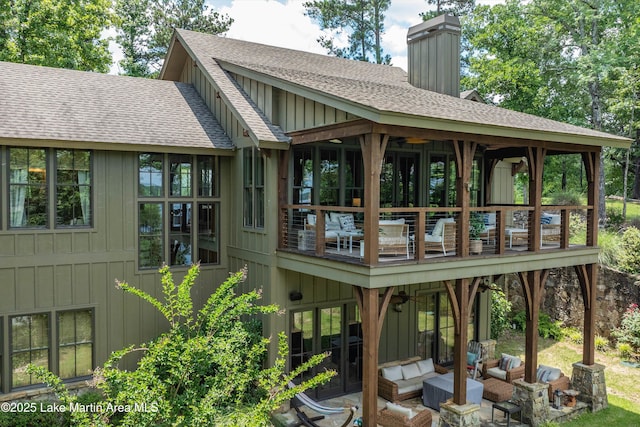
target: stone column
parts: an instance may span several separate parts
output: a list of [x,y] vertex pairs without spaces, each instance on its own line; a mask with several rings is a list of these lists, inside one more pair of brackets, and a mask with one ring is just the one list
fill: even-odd
[[604,372],[605,366],[598,364],[588,365],[578,362],[573,364],[573,370],[571,382],[572,388],[580,393],[577,397],[580,401],[590,404],[592,412],[596,412],[608,408],[608,402]]
[[458,405],[453,403],[452,399],[450,399],[446,402],[440,404],[440,413],[438,427],[477,427],[481,426],[481,423],[479,415],[480,406],[476,404],[472,404]]
[[528,424],[533,427],[537,427],[543,425],[550,417],[550,413],[548,395],[548,384],[536,383],[529,383],[521,379],[513,381],[514,388],[513,401],[521,407],[520,419],[522,423]]

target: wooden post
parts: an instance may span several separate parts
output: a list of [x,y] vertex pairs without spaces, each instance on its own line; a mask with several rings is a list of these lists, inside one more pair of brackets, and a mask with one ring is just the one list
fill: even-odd
[[597,264],[588,264],[574,267],[578,277],[582,292],[584,307],[584,326],[583,349],[583,356],[582,363],[585,365],[593,365],[595,362],[595,324],[597,296],[597,284],[598,268]]
[[541,227],[542,205],[542,186],[544,161],[546,154],[546,149],[539,147],[529,147],[528,151],[529,173],[529,203],[534,209],[529,215],[528,233],[529,235],[529,251],[539,251],[541,246]]
[[480,276],[472,280],[467,278],[455,280],[455,289],[453,281],[445,281],[445,283],[452,308],[454,320],[454,373],[453,404],[462,405],[466,404],[467,388],[467,378],[466,361],[468,334],[467,325],[477,290],[481,281]]
[[542,291],[549,272],[548,270],[536,270],[523,273],[519,273],[519,276],[523,290],[527,314],[525,335],[526,339],[525,348],[525,381],[529,383],[535,383],[537,380],[536,374],[537,368],[537,359],[539,311]]
[[470,196],[471,174],[473,159],[477,144],[470,141],[462,141],[454,140],[453,144],[456,160],[456,169],[457,173],[456,190],[457,206],[461,208],[460,214],[456,221],[457,225],[457,237],[458,241],[456,246],[459,256],[469,256],[469,233],[470,211]]
[[388,140],[388,135],[372,134],[367,134],[360,138],[360,144],[363,157],[364,171],[364,241],[365,245],[364,256],[364,263],[368,265],[374,266],[378,264],[379,208],[380,200],[380,176],[382,163]]
[[365,426],[376,426],[377,412],[378,378],[377,366],[380,335],[389,302],[396,287],[389,287],[384,291],[382,302],[380,302],[378,289],[371,289],[354,286],[355,297],[361,314],[363,338],[363,361],[362,408],[363,422]]

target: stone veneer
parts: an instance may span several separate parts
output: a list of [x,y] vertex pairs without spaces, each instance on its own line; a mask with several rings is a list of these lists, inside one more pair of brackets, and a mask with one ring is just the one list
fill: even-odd
[[520,419],[522,423],[528,424],[533,427],[541,426],[550,419],[550,413],[548,395],[548,384],[538,383],[528,383],[520,379],[513,382],[514,390],[512,401],[521,407]]
[[596,412],[608,407],[608,402],[604,371],[605,367],[599,364],[589,365],[585,365],[579,362],[573,363],[573,371],[571,381],[572,388],[580,393],[577,398],[582,401],[590,405],[592,412]]
[[479,415],[480,406],[476,404],[470,404],[460,405],[454,404],[450,399],[449,401],[440,404],[440,412],[438,426],[441,427],[464,427],[481,426],[481,423]]

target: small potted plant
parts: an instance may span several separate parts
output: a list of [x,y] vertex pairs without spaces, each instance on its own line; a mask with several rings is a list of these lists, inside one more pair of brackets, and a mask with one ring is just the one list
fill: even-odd
[[478,212],[472,212],[470,216],[469,234],[470,242],[470,253],[475,254],[480,254],[482,251],[482,241],[480,238],[481,233],[485,230],[485,226],[482,214]]

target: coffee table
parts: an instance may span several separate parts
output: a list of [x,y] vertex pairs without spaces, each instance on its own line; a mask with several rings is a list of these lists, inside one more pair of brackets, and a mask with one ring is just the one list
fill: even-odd
[[501,411],[506,415],[507,419],[507,427],[511,427],[510,426],[511,415],[521,412],[521,407],[518,405],[510,401],[505,401],[501,402],[497,402],[492,404],[492,424],[494,420],[494,410],[497,409]]
[[[454,373],[450,372],[446,374],[434,376],[423,381],[423,405],[439,411],[440,409],[440,404],[446,401],[453,396],[453,389]],[[482,401],[483,387],[483,383],[466,377],[467,385],[467,401],[480,405]]]
[[529,230],[520,228],[508,228],[504,230],[506,234],[509,238],[509,248],[511,249],[514,243],[518,245],[518,241],[523,240],[528,243],[528,236]]
[[348,243],[349,253],[352,253],[353,240],[359,241],[364,238],[364,234],[362,230],[358,230],[354,231],[336,231],[337,237],[337,251],[340,252],[341,244],[341,237],[345,239],[345,247],[346,245],[346,240],[348,237]]

